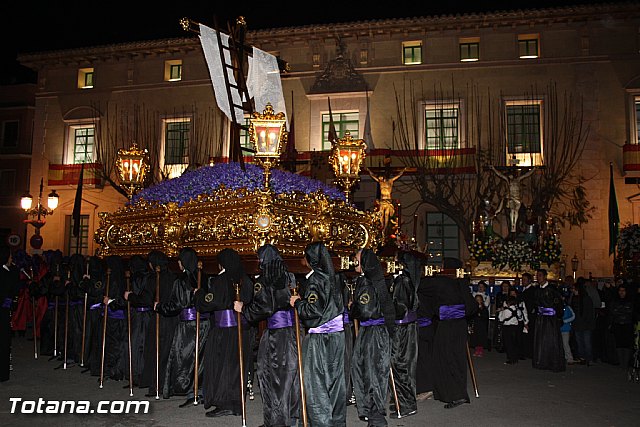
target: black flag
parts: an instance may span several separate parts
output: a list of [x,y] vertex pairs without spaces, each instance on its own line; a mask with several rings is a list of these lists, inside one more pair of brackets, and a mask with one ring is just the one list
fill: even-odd
[[83,187],[83,183],[84,163],[82,163],[81,169],[79,177],[75,199],[72,215],[73,223],[73,236],[76,237],[78,236],[80,231],[81,215],[82,191]]
[[329,116],[330,121],[329,126],[328,140],[333,146],[334,140],[335,142],[338,138],[333,119],[331,107],[330,102],[330,98],[328,98]]

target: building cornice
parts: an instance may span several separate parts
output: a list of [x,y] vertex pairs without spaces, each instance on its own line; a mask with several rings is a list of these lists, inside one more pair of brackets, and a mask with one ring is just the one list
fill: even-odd
[[[541,26],[556,24],[573,24],[601,19],[605,14],[608,19],[628,20],[640,18],[640,2],[630,2],[572,6],[538,9],[523,9],[493,12],[372,20],[275,28],[247,31],[247,42],[259,47],[300,42],[306,43],[333,39],[339,36],[344,39],[356,38],[389,37],[396,35],[409,35],[472,30]],[[184,55],[201,49],[198,37],[193,35],[188,37],[142,41],[60,50],[18,54],[17,58],[20,63],[33,69],[56,65],[78,65],[100,61],[123,60],[132,60],[142,57],[173,55]]]

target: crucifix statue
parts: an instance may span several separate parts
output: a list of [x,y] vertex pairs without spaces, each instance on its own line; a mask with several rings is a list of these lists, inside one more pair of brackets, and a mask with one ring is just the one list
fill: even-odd
[[[510,160],[510,166],[504,168],[505,174],[492,165],[488,167],[500,178],[507,182],[508,188],[508,202],[507,206],[509,210],[510,229],[511,233],[516,233],[517,229],[517,222],[520,208],[522,203],[521,198],[521,191],[522,181],[530,176],[535,172],[535,168],[519,167],[517,166],[518,160],[514,158]],[[524,173],[520,171],[525,169],[530,169]]]
[[371,177],[379,184],[380,192],[379,208],[381,215],[381,227],[384,232],[387,228],[389,221],[394,214],[395,210],[391,196],[393,185],[396,180],[402,176],[406,169],[407,168],[402,168],[399,172],[392,176],[385,172],[378,175],[375,175],[369,168],[367,170]]

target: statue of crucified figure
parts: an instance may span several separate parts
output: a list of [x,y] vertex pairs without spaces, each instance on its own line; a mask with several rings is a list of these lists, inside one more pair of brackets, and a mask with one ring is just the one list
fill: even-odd
[[405,167],[398,173],[391,177],[387,177],[385,173],[377,176],[372,173],[371,170],[367,169],[371,177],[379,184],[380,192],[379,208],[381,213],[381,224],[383,232],[385,231],[390,219],[395,212],[391,196],[393,184],[396,180],[402,176],[406,169]]
[[507,207],[509,208],[510,230],[512,233],[516,233],[517,229],[517,223],[521,201],[521,185],[522,181],[530,176],[535,172],[535,168],[532,168],[524,174],[520,175],[520,168],[513,168],[513,174],[506,175],[496,169],[493,165],[489,165],[489,168],[500,178],[506,181],[508,185],[508,202]]

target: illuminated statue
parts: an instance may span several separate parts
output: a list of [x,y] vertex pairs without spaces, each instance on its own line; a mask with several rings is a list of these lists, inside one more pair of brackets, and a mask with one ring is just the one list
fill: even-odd
[[534,173],[535,169],[531,169],[520,176],[519,168],[514,168],[512,176],[507,176],[496,169],[493,165],[489,165],[489,168],[500,178],[506,181],[508,185],[508,202],[510,225],[510,229],[512,233],[516,233],[517,229],[517,223],[521,201],[521,182]]
[[402,176],[406,169],[404,167],[399,173],[392,177],[387,177],[383,174],[377,176],[372,173],[371,170],[367,169],[371,177],[379,184],[380,190],[380,194],[379,207],[381,215],[381,224],[383,232],[386,230],[390,219],[395,213],[395,209],[391,198],[392,188],[395,181]]

